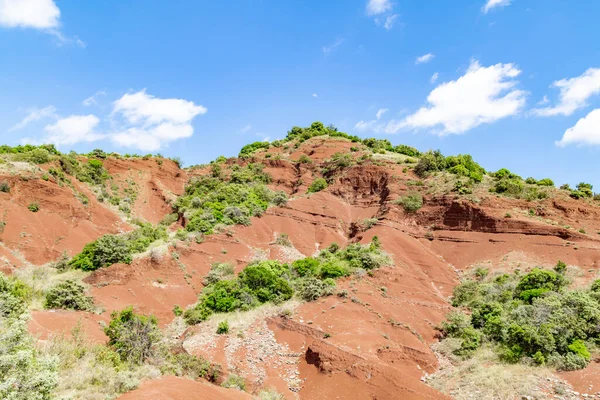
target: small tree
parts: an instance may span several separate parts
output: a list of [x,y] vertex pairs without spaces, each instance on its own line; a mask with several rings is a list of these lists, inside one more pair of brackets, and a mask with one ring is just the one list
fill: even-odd
[[155,345],[161,340],[161,333],[158,327],[157,319],[153,316],[146,316],[135,314],[131,306],[119,312],[113,312],[111,322],[105,329],[105,333],[109,338],[109,345],[113,347],[123,361],[130,362],[134,364],[141,364],[146,360],[154,355],[155,349]]

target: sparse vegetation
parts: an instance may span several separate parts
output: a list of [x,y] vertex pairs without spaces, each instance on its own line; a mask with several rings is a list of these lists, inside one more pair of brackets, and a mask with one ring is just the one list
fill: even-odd
[[423,199],[422,195],[416,192],[414,192],[406,195],[393,202],[402,206],[407,213],[414,213],[422,207],[423,203]]
[[391,259],[380,249],[377,238],[368,246],[353,244],[344,249],[334,246],[322,251],[317,258],[308,258],[295,261],[291,265],[272,260],[252,262],[235,278],[205,281],[209,283],[203,290],[196,305],[185,312],[184,317],[189,324],[195,324],[204,320],[214,313],[224,313],[239,310],[248,310],[266,302],[279,303],[289,299],[296,293],[301,298],[307,301],[335,293],[335,278],[349,275],[357,270],[370,270],[391,264]]

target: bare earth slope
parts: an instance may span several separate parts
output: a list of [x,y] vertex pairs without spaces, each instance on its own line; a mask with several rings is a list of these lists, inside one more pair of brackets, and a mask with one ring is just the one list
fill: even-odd
[[[98,324],[111,312],[132,304],[140,312],[156,315],[163,327],[174,321],[173,306],[184,308],[194,303],[203,286],[202,280],[214,262],[233,262],[238,273],[252,260],[260,258],[288,261],[314,254],[334,243],[344,245],[354,242],[368,243],[376,235],[395,264],[375,271],[372,276],[350,277],[338,282],[338,291],[345,291],[346,296],[329,296],[310,303],[290,303],[285,313],[277,305],[228,316],[231,327],[230,335],[215,335],[218,317],[178,332],[183,349],[221,364],[225,373],[236,373],[244,378],[249,394],[272,386],[287,398],[440,399],[446,396],[425,384],[422,377],[436,371],[440,364],[430,345],[437,341],[435,328],[450,309],[449,298],[462,273],[484,265],[494,272],[554,265],[558,258],[579,269],[574,283],[583,285],[596,278],[600,264],[600,207],[560,197],[532,202],[488,195],[474,201],[452,194],[437,194],[426,187],[412,185],[417,178],[407,166],[394,160],[356,164],[339,172],[325,191],[307,195],[307,188],[320,173],[320,166],[336,152],[349,150],[353,143],[336,139],[311,138],[288,154],[275,148],[267,159],[262,153],[255,155],[273,178],[272,189],[286,191],[291,197],[286,206],[269,208],[263,217],[253,218],[251,226],[233,226],[226,232],[207,236],[203,243],[188,241],[166,246],[157,260],[145,255],[135,259],[131,265],[117,264],[95,271],[85,279],[95,300],[106,312],[101,316],[85,316],[84,328],[96,342],[104,339]],[[6,224],[0,236],[5,268],[18,268],[27,263],[40,264],[55,260],[64,250],[73,256],[86,244],[102,235],[131,229],[114,207],[99,203],[90,191],[88,205],[84,207],[69,188],[38,179],[26,181],[9,175],[11,193],[0,193],[0,203]],[[135,179],[138,190],[131,214],[155,224],[171,212],[170,203],[181,194],[188,177],[207,173],[205,167],[183,171],[166,159],[161,166],[154,160],[106,160],[105,165],[119,186]],[[251,398],[244,393],[182,378],[164,377],[143,383],[140,388],[124,395],[123,399]],[[74,313],[51,315],[43,311],[35,312],[30,329],[43,337],[74,319]],[[412,215],[392,201],[415,189],[425,196],[424,206]],[[577,385],[600,385],[600,380],[582,371],[561,376]],[[278,245],[275,240],[282,233],[288,234],[292,247]],[[33,198],[41,205],[37,214],[26,210]],[[303,153],[313,159],[311,164],[295,163]],[[86,186],[78,183],[77,190],[88,194]],[[364,225],[365,219],[375,219],[370,228]]]

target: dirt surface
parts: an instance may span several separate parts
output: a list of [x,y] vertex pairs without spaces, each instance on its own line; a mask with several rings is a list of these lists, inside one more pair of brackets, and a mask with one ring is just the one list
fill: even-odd
[[123,395],[118,398],[121,400],[177,400],[183,399],[196,400],[219,399],[229,400],[246,399],[252,399],[252,396],[235,389],[227,389],[201,381],[196,381],[188,379],[171,376],[166,376],[155,380],[149,380],[142,383],[139,389]]

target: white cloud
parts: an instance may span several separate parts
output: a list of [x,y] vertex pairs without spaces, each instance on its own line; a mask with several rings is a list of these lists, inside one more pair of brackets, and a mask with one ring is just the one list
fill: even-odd
[[74,44],[85,49],[86,45],[78,36],[70,37],[65,36],[60,30],[60,10],[53,0],[0,0],[0,25],[9,28],[28,28],[40,30],[54,37],[58,46],[66,44]]
[[385,21],[384,24],[384,29],[389,30],[391,30],[395,22],[395,21],[399,15],[397,14],[392,14],[394,15],[387,16]]
[[35,108],[31,110],[20,122],[16,124],[8,130],[9,132],[21,129],[28,125],[29,123],[43,119],[49,118],[54,117],[52,118],[57,118],[56,112],[56,108],[51,105],[40,109]]
[[568,79],[563,79],[553,82],[551,86],[560,89],[560,99],[559,104],[553,107],[540,108],[532,110],[532,114],[539,116],[571,115],[574,111],[587,105],[588,98],[599,93],[600,93],[600,68],[590,68],[580,76]]
[[382,131],[386,124],[381,123],[380,120],[385,113],[390,110],[386,108],[380,108],[376,113],[376,119],[368,121],[364,121],[362,120],[355,124],[355,130],[362,132],[373,132],[378,133]]
[[439,73],[437,72],[436,72],[431,76],[430,81],[430,83],[433,84],[437,81],[439,77]]
[[45,143],[53,143],[57,145],[72,145],[81,142],[91,142],[102,139],[104,136],[94,132],[100,120],[94,115],[74,115],[60,119],[54,123],[45,126],[44,129],[48,135],[41,141]]
[[120,146],[133,147],[148,151],[157,150],[175,140],[191,137],[194,131],[191,121],[197,116],[205,114],[207,109],[190,101],[179,99],[161,99],[147,94],[145,90],[131,94],[126,94],[115,102],[111,116],[123,117],[124,127],[111,134],[111,139]]
[[106,95],[106,92],[104,91],[98,91],[93,95],[83,100],[82,104],[85,106],[89,106],[96,105],[99,97],[102,96]]
[[544,105],[549,103],[550,101],[546,95],[544,96],[543,96],[542,100],[539,101],[535,104],[540,105]]
[[399,14],[394,13],[393,10],[394,6],[391,0],[368,0],[366,7],[366,14],[373,18],[377,26],[381,26],[388,31],[392,29]]
[[589,145],[600,145],[600,109],[595,109],[586,116],[578,120],[574,126],[566,130],[561,140],[554,143],[559,147],[563,147],[570,144]]
[[319,96],[315,93],[313,93],[312,96],[313,97],[317,98]]
[[322,49],[323,53],[326,55],[328,54],[343,43],[344,41],[343,37],[342,39],[338,38],[336,41],[329,46],[324,46]]
[[367,15],[372,16],[381,14],[392,10],[393,6],[390,0],[369,0],[366,7],[366,11]]
[[430,61],[435,57],[434,54],[430,53],[426,53],[428,54],[425,54],[416,58],[415,63],[415,64],[419,64],[426,63]]
[[376,119],[379,120],[383,115],[384,114],[388,111],[390,110],[388,109],[379,109],[376,114]]
[[482,7],[482,11],[485,15],[486,14],[491,10],[495,8],[498,8],[505,7],[511,4],[511,0],[488,0],[484,6]]
[[242,128],[239,132],[243,134],[247,133],[252,129],[252,125],[250,124],[248,124]]
[[21,28],[50,29],[59,27],[60,11],[53,0],[0,0],[0,25],[10,28],[21,27]]
[[514,79],[522,72],[512,64],[498,64],[483,68],[477,61],[473,61],[465,74],[456,80],[441,84],[431,91],[427,99],[429,106],[423,107],[414,113],[401,120],[390,120],[383,131],[387,133],[395,133],[404,128],[412,129],[442,127],[436,133],[441,135],[448,134],[460,134],[485,123],[491,123],[503,118],[518,114],[525,104],[527,92],[515,88],[518,82]]

